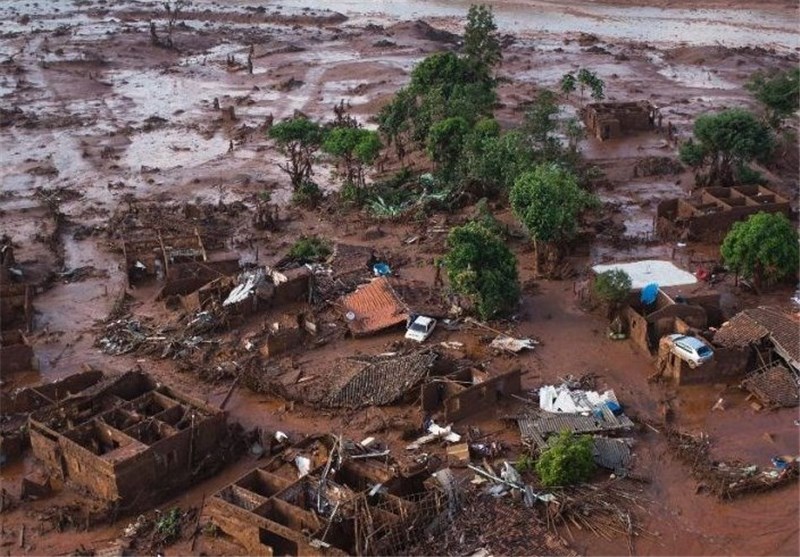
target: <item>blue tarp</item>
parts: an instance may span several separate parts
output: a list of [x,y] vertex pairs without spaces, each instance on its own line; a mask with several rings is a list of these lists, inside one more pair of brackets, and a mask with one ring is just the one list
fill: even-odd
[[373,265],[373,269],[375,276],[383,276],[390,275],[391,271],[390,266],[386,263],[380,262],[382,263],[377,263]]
[[659,288],[657,283],[650,283],[643,288],[641,294],[641,302],[646,305],[649,305],[655,302],[658,295]]

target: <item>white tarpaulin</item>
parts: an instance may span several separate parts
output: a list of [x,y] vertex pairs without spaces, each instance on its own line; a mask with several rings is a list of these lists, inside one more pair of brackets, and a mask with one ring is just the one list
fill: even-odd
[[608,390],[601,394],[595,391],[571,390],[566,385],[558,386],[548,385],[540,388],[539,393],[540,408],[545,411],[553,413],[590,413],[592,409],[607,402],[611,402],[618,403],[613,390]]
[[264,269],[258,269],[254,272],[244,273],[239,277],[240,284],[233,289],[223,303],[223,306],[226,306],[238,303],[248,298],[265,279],[265,274]]

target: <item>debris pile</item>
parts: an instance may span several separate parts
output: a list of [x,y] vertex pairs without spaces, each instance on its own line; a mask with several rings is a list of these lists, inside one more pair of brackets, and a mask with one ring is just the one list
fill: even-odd
[[759,399],[766,407],[796,407],[800,402],[800,379],[785,366],[777,364],[764,369],[758,370],[743,380],[741,386]]
[[679,460],[690,467],[692,476],[699,481],[698,491],[706,490],[721,499],[732,499],[746,494],[770,490],[797,480],[799,474],[797,460],[790,458],[773,459],[773,470],[762,470],[756,465],[751,465],[738,461],[715,461],[710,454],[711,443],[707,435],[694,436],[674,429],[666,432],[667,444]]

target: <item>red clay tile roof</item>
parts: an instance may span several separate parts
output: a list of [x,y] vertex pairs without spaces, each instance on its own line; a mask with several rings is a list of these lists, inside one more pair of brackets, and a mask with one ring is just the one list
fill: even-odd
[[720,328],[714,338],[715,343],[726,347],[743,346],[768,336],[780,351],[784,352],[791,360],[800,361],[800,320],[795,316],[776,308],[763,307],[745,310],[735,316]]
[[[387,278],[381,277],[372,280],[369,284],[360,287],[354,292],[342,298],[344,313],[351,331],[355,335],[371,334],[407,321],[408,309],[397,296]],[[352,312],[355,317],[351,320],[346,316]]]

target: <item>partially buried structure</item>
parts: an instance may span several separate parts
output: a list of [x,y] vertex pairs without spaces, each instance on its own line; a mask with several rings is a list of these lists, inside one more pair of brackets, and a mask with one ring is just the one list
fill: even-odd
[[665,238],[684,238],[701,241],[714,242],[720,241],[727,233],[735,222],[746,219],[750,215],[760,212],[790,214],[790,202],[768,188],[758,185],[746,185],[733,187],[713,187],[701,189],[689,198],[681,199],[671,199],[660,202],[657,208],[655,229],[658,235]]
[[216,525],[243,545],[248,555],[392,555],[420,539],[454,515],[457,495],[449,470],[439,471],[432,477],[427,466],[406,468],[387,455],[388,451],[380,450],[328,436],[317,436],[308,439],[243,476],[208,499],[204,511]]
[[647,101],[631,101],[629,102],[612,102],[592,103],[585,106],[584,113],[584,120],[588,133],[601,141],[623,137],[633,132],[653,130],[658,116],[658,110]]
[[61,404],[44,408],[33,413],[29,418],[30,436],[33,452],[50,473],[87,490],[97,497],[114,504],[123,512],[141,509],[156,502],[170,492],[216,471],[224,462],[229,446],[226,412],[180,393],[158,382],[144,372],[132,371],[100,383]]

